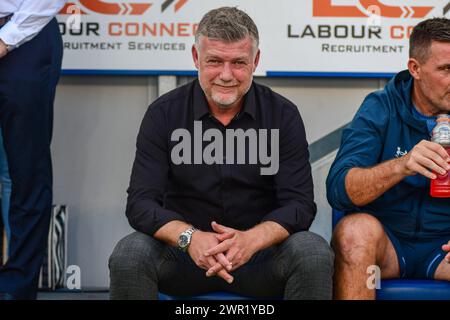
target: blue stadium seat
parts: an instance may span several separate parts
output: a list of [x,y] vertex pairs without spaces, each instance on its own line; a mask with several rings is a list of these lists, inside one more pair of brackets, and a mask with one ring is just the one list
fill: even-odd
[[[397,279],[393,280],[381,280],[381,289],[376,290],[376,299],[379,300],[450,300],[450,282],[448,281],[426,280]],[[333,229],[344,215],[344,212],[333,209],[332,220]]]

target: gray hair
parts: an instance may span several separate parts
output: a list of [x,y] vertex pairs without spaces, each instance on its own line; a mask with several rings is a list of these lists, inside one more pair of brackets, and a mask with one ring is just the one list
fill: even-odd
[[253,20],[244,12],[234,7],[221,7],[210,11],[204,15],[199,24],[195,36],[195,41],[198,48],[199,44],[199,40],[201,36],[216,40],[227,42],[234,42],[242,40],[248,37],[252,38],[255,43],[255,49],[257,49],[259,45],[259,35],[257,27]]

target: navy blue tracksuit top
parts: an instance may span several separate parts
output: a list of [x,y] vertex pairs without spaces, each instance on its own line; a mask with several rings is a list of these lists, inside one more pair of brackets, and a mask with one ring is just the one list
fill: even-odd
[[423,139],[430,140],[429,132],[425,121],[417,119],[412,113],[412,101],[411,96],[413,85],[413,79],[407,70],[399,73],[389,82],[383,90],[369,94],[362,104],[351,123],[344,131],[339,152],[330,170],[327,180],[327,197],[332,207],[347,212],[363,212],[372,214],[376,217],[386,226],[399,235],[408,238],[432,238],[440,236],[450,235],[450,199],[432,198],[429,194],[430,180],[418,174],[414,176],[407,177],[374,201],[362,207],[356,207],[349,198],[345,189],[345,177],[349,170],[354,167],[367,168],[403,155],[408,152]]

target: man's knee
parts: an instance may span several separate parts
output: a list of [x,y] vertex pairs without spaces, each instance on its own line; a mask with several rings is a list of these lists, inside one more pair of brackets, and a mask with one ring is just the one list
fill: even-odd
[[157,252],[161,250],[164,245],[152,237],[139,232],[134,232],[119,241],[115,247],[109,259],[109,268],[112,273],[119,272],[117,273],[135,271],[137,272],[146,270],[156,263],[155,258],[160,255]]
[[296,261],[300,262],[299,265],[303,268],[314,265],[315,267],[333,269],[334,255],[333,251],[327,241],[317,234],[306,231],[304,232],[300,232],[293,234],[286,239],[283,245],[288,257],[290,257],[292,262]]
[[343,218],[336,227],[333,233],[332,242],[332,247],[335,249],[336,255],[345,259],[355,260],[363,259],[368,256],[376,257],[377,248],[384,234],[383,228],[380,222],[372,215],[362,213],[360,214],[352,214]]

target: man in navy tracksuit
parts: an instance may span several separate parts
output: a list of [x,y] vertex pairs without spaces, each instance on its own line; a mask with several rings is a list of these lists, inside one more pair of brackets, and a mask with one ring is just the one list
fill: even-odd
[[450,20],[445,18],[434,18],[421,23],[414,28],[410,41],[410,57],[407,70],[399,73],[388,83],[384,90],[370,94],[365,100],[348,128],[344,131],[340,150],[331,168],[327,181],[327,196],[332,207],[351,213],[344,218],[335,229],[332,241],[336,253],[334,289],[336,299],[375,299],[375,291],[367,287],[367,268],[372,265],[380,266],[382,278],[421,278],[450,280],[450,198],[433,198],[429,195],[430,181],[437,178],[435,172],[442,174],[448,173],[450,169],[450,157],[442,146],[429,141],[437,114],[450,113]]

